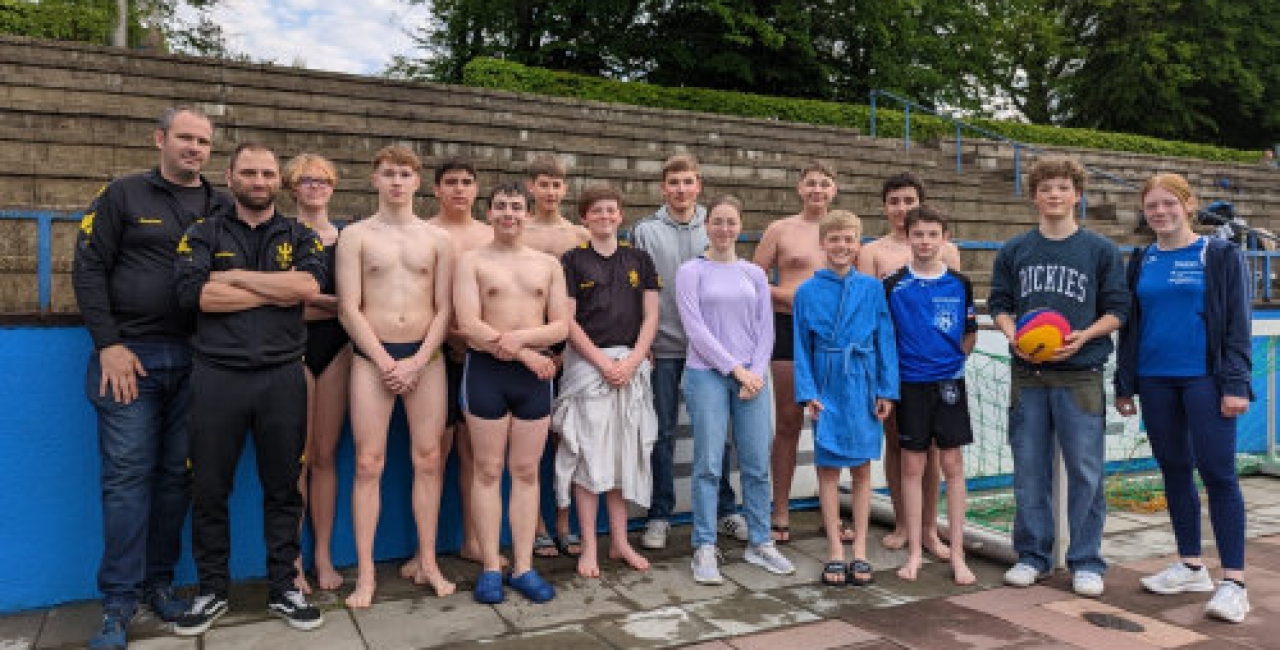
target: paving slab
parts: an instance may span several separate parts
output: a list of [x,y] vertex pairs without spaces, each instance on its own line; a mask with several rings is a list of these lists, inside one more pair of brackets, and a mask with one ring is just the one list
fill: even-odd
[[1149,527],[1152,525],[1150,521],[1143,519],[1132,518],[1123,513],[1108,513],[1104,526],[1104,535],[1111,535]]
[[807,650],[827,650],[880,639],[879,635],[842,621],[829,620],[729,639],[726,643],[738,650],[776,650],[780,648],[803,648]]
[[1280,504],[1280,490],[1276,490],[1276,479],[1272,477],[1247,477],[1240,480],[1240,487],[1246,503],[1251,507],[1260,506],[1264,504]]
[[808,554],[779,546],[780,551],[791,560],[796,569],[794,573],[786,575],[774,574],[760,567],[746,562],[739,553],[731,561],[723,563],[720,568],[723,575],[730,580],[751,591],[766,591],[778,588],[812,583],[818,580],[821,574],[822,563]]
[[1166,611],[1190,605],[1201,611],[1212,595],[1211,593],[1190,593],[1165,595],[1155,594],[1145,590],[1139,581],[1143,577],[1165,567],[1168,562],[1163,562],[1153,569],[1141,570],[1134,570],[1127,565],[1109,569],[1107,576],[1107,589],[1102,601],[1130,612],[1183,625],[1197,619],[1191,619],[1181,622],[1174,622],[1166,617]]
[[1075,597],[1059,590],[1043,586],[1033,586],[1025,588],[1003,587],[991,590],[950,597],[950,602],[982,612],[997,614],[1028,609],[1048,603]]
[[907,603],[912,601],[875,586],[855,587],[831,587],[815,584],[810,584],[774,590],[768,593],[772,596],[798,607],[827,618],[834,617],[870,608],[890,607]]
[[301,631],[293,629],[280,619],[241,625],[216,627],[203,636],[203,650],[278,650],[282,648],[306,648],[310,650],[345,650],[364,647],[364,643],[351,617],[343,612],[326,612],[325,626],[313,631]]
[[[132,636],[128,647],[133,650],[197,650],[198,646],[197,638],[184,638],[171,635],[170,636],[158,637],[134,641]],[[211,648],[206,643],[205,648]],[[0,644],[0,648],[5,647]],[[363,646],[353,646],[358,648]]]
[[[868,535],[867,550],[868,557],[863,558],[870,562],[877,571],[896,569],[906,562],[908,554],[906,550],[891,550],[883,548],[878,541],[887,532],[880,529],[872,529],[872,533]],[[828,558],[828,548],[826,538],[813,538],[795,540],[789,547],[810,556],[819,562],[825,562]],[[845,545],[845,561],[853,560],[851,545]],[[926,552],[925,563],[932,561],[930,556]]]
[[691,645],[683,646],[681,650],[733,650],[733,647],[723,641],[715,640]]
[[1140,631],[1126,632],[1128,638],[1135,638],[1154,646],[1162,648],[1175,648],[1202,641],[1207,641],[1208,637],[1184,628],[1172,625],[1095,600],[1087,599],[1072,599],[1045,604],[1044,608],[1078,618],[1088,623],[1091,616],[1111,616],[1142,626]]
[[968,585],[957,585],[954,580],[952,571],[949,563],[937,562],[923,565],[915,581],[909,581],[899,578],[894,571],[880,572],[876,573],[877,586],[905,599],[912,600],[950,596],[977,591],[1001,584],[1004,569],[1003,565],[975,558],[967,561],[978,580],[976,584]]
[[1172,624],[1182,626],[1204,635],[1255,648],[1275,648],[1280,646],[1277,642],[1280,637],[1280,573],[1251,567],[1247,579],[1252,610],[1248,617],[1240,624],[1232,624],[1207,618],[1204,614],[1204,606],[1208,595],[1203,593],[1201,601],[1167,609],[1158,617]]
[[0,650],[28,650],[35,647],[45,615],[45,611],[33,611],[16,614],[0,616]]
[[369,647],[375,650],[392,650],[424,648],[455,642],[495,637],[514,631],[492,607],[475,603],[464,592],[444,599],[423,598],[375,603],[367,610],[357,610],[353,614],[356,625]]
[[1160,646],[1146,642],[1136,637],[1133,633],[1101,628],[1074,616],[1050,609],[1048,605],[1001,612],[994,614],[1018,626],[1023,627],[1055,640],[1077,646],[1086,650],[1159,650]]
[[791,625],[819,620],[817,615],[771,596],[760,593],[749,592],[737,596],[688,604],[684,609],[708,622],[725,634],[740,635]]
[[576,624],[519,633],[497,638],[449,645],[448,648],[498,650],[598,650],[612,648],[610,644],[588,632],[583,625]]
[[[988,614],[944,600],[935,599],[916,602],[904,608],[888,608],[861,612],[856,616],[845,618],[855,625],[906,646],[914,648],[946,648],[950,650],[992,650],[1027,641],[1044,641],[1043,637],[1031,631],[1008,622],[996,616]],[[918,621],[922,624],[914,625],[909,622]]]
[[646,572],[625,571],[613,577],[612,582],[618,593],[644,610],[655,609],[664,606],[725,597],[741,591],[741,587],[736,582],[729,580],[720,585],[703,585],[694,581],[687,561],[655,564]]
[[572,622],[583,622],[589,619],[618,616],[634,611],[634,607],[603,579],[587,579],[575,576],[567,580],[557,578],[554,582],[556,597],[548,603],[536,604],[526,600],[512,589],[508,589],[506,602],[493,607],[503,618],[518,630],[523,631],[566,624]]
[[101,605],[95,601],[91,603],[75,603],[54,608],[48,612],[35,648],[53,648],[68,645],[84,646],[100,629],[102,618]]
[[723,634],[720,630],[679,607],[669,606],[657,609],[629,614],[621,618],[591,623],[586,626],[589,631],[617,648],[653,648],[687,644],[712,639]]

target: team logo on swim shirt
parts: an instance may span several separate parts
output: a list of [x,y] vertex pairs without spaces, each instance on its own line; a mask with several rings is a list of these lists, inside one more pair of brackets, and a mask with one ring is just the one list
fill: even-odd
[[635,269],[628,271],[628,278],[630,283],[633,288],[638,288],[639,284],[639,278],[638,273]]
[[937,329],[944,331],[949,331],[955,326],[958,314],[948,308],[940,308],[935,313],[934,324]]
[[92,234],[96,212],[86,212],[82,218],[79,225],[79,228],[83,234],[87,237],[91,236]]
[[318,237],[313,240],[313,254],[321,254],[324,250],[324,246],[321,240]]
[[289,268],[292,264],[293,258],[293,246],[287,242],[283,242],[276,247],[276,261],[280,269],[284,270]]
[[188,235],[184,235],[177,244],[177,253],[188,257],[193,253],[189,242]]

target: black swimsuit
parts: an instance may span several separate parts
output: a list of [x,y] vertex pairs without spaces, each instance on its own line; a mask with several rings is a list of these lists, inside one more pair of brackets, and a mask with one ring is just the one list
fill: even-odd
[[[307,340],[303,360],[313,376],[318,378],[349,343],[350,339],[337,317],[307,321]],[[331,295],[335,294],[336,240],[333,245],[325,247],[324,254],[325,265],[328,271],[329,286],[322,287],[322,292]],[[336,221],[332,224],[340,231],[347,223],[343,221]]]

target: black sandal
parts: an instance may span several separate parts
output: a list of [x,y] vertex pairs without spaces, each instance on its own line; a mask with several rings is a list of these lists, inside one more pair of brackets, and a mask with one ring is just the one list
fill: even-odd
[[791,541],[790,529],[789,525],[771,524],[770,527],[772,541],[778,545],[782,545],[789,544]]
[[[849,563],[847,569],[847,583],[854,586],[864,586],[874,583],[873,567],[866,560],[858,559]],[[867,576],[866,578],[858,578],[859,574]]]
[[[555,539],[555,543],[562,556],[575,558],[580,556],[582,543],[580,537],[574,533],[568,533],[563,536],[560,536]],[[577,546],[578,550],[576,552],[571,549],[571,546]]]
[[[821,584],[832,587],[843,587],[848,585],[848,566],[843,561],[829,561],[823,565],[821,579]],[[831,576],[839,576],[838,580]]]
[[538,558],[549,559],[561,557],[561,552],[558,548],[555,540],[547,535],[536,535],[533,547],[533,555]]

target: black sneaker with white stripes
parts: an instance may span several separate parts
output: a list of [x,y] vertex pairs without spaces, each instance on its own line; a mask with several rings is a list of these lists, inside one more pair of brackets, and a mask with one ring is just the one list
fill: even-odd
[[292,627],[299,630],[314,630],[323,625],[324,621],[321,611],[313,605],[309,604],[304,595],[298,590],[290,590],[271,597],[268,606],[270,613],[283,619]]
[[214,594],[201,594],[193,601],[189,610],[174,622],[174,633],[180,636],[197,636],[203,634],[212,626],[215,621],[228,611],[228,602],[226,597]]

